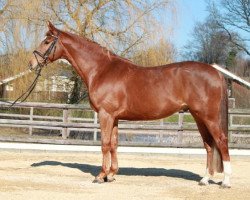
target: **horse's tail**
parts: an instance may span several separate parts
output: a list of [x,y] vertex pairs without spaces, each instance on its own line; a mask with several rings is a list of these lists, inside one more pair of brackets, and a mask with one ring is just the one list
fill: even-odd
[[[227,139],[228,135],[228,102],[227,85],[224,77],[220,74],[222,79],[222,89],[221,93],[222,95],[220,109],[220,114],[219,112],[220,118],[220,125],[223,132],[222,134],[224,134]],[[218,148],[215,143],[214,141],[212,145],[213,157],[213,162],[212,166],[213,170],[218,172],[221,173],[223,172],[223,166],[221,153],[219,152]]]
[[227,138],[228,136],[228,101],[227,84],[225,79],[223,76],[223,89],[222,93],[223,97],[222,95],[221,106],[221,124],[223,132]]

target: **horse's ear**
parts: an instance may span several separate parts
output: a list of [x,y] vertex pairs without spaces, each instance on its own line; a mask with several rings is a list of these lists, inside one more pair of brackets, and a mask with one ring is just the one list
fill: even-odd
[[54,35],[57,31],[57,30],[53,24],[49,21],[48,20],[47,24],[49,31],[53,33]]

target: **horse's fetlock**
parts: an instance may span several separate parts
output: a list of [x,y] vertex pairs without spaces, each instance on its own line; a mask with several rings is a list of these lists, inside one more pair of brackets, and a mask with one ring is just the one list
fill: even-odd
[[113,174],[117,174],[117,173],[119,169],[117,166],[115,167],[112,166],[110,169],[110,173]]

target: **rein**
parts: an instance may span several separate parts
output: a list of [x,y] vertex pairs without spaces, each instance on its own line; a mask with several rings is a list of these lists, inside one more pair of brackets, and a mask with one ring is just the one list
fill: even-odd
[[[38,81],[38,79],[41,75],[42,68],[39,68],[36,72],[37,76],[35,78],[33,82],[27,90],[12,103],[11,103],[10,107],[12,107],[18,102],[18,104],[19,104],[25,101],[30,95],[34,89]],[[18,101],[21,99],[22,99],[19,103]]]
[[[25,101],[30,95],[34,89],[38,81],[38,79],[41,75],[41,72],[42,68],[39,68],[36,72],[37,75],[32,83],[27,90],[14,101],[13,102],[1,100],[0,101],[6,103],[10,104],[9,108],[10,106],[10,108],[14,106],[15,104],[19,104]],[[21,98],[22,100],[19,102],[18,102]]]
[[[54,48],[53,55],[54,55],[56,48],[56,46],[55,46],[58,40],[58,36],[50,35],[55,38],[49,47],[45,52],[46,53],[42,53],[38,51],[37,50],[33,51],[33,53],[37,61],[38,65],[39,66],[35,68],[36,76],[34,80],[27,90],[14,101],[15,102],[3,101],[1,99],[1,101],[6,103],[11,104],[10,107],[14,107],[13,106],[18,103],[19,104],[25,101],[30,95],[34,89],[37,83],[39,78],[41,75],[42,68],[48,64],[48,60],[49,56]],[[39,56],[44,60],[41,62],[39,62],[38,57]],[[17,102],[21,99],[22,99],[20,102]],[[32,70],[32,69],[33,68],[29,69]]]

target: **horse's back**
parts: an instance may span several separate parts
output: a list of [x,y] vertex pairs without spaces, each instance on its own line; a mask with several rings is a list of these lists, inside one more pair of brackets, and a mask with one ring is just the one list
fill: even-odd
[[139,118],[146,119],[161,118],[172,114],[186,107],[191,108],[194,110],[200,109],[212,102],[212,99],[221,99],[221,91],[223,86],[223,82],[219,73],[219,72],[207,64],[196,62],[180,62],[158,67],[142,68],[139,67],[130,71],[125,83],[126,91],[126,113],[130,115],[130,119],[135,118],[135,119]]

